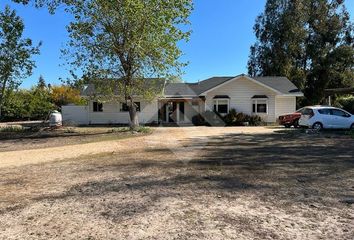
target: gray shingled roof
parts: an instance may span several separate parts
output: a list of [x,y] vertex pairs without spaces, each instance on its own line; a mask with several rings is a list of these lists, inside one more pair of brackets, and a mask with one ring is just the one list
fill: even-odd
[[164,94],[168,96],[176,95],[185,96],[197,96],[204,92],[217,86],[235,77],[213,77],[208,79],[198,82],[200,83],[168,83],[166,84]]
[[[205,92],[218,86],[237,77],[231,77],[214,77],[201,81],[197,83],[166,83],[164,90],[164,95],[168,97],[193,96],[198,96]],[[250,77],[258,82],[271,88],[283,94],[291,94],[302,93],[290,80],[285,77]],[[155,86],[158,91],[160,88],[162,93],[162,88],[165,81],[162,79],[146,79],[145,83],[151,87],[151,84]],[[85,86],[80,95],[89,96],[93,95],[97,93],[93,84],[90,84]],[[238,76],[244,76],[243,74]]]
[[283,94],[301,93],[301,92],[288,78],[284,77],[251,77],[254,79],[259,82],[272,88],[278,91]]
[[[164,92],[165,96],[197,96],[219,85],[237,77],[213,77],[202,81],[198,83],[170,83],[166,84]],[[290,80],[285,77],[251,77],[256,81],[273,89],[283,94],[287,94],[302,93]]]
[[185,83],[166,83],[164,90],[164,95],[169,96],[193,96],[197,95],[195,91],[194,86],[197,84]]
[[[97,80],[93,83],[87,84],[82,88],[81,93],[82,96],[92,96],[101,94],[98,92],[102,91],[104,92],[109,89],[112,88],[115,95],[119,95],[119,90],[117,86],[115,85],[113,81],[109,82],[109,79],[105,80]],[[155,78],[145,78],[147,79],[143,79],[142,85],[140,87],[143,89],[149,89],[149,90],[154,92],[157,94],[162,94],[163,89],[165,84],[165,79]]]

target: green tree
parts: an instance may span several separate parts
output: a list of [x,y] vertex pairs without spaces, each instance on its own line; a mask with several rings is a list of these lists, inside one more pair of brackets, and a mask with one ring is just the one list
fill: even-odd
[[41,88],[37,86],[33,86],[30,90],[25,89],[21,89],[13,91],[8,91],[7,96],[3,109],[3,113],[2,118],[6,120],[16,120],[39,119],[44,120],[48,115],[50,111],[51,111],[57,108],[51,101],[51,94],[47,88]]
[[175,74],[180,74],[182,67],[186,65],[178,61],[182,53],[176,44],[181,40],[188,40],[191,31],[181,30],[181,26],[189,24],[188,18],[192,9],[192,0],[131,0],[117,1],[95,0],[78,0],[67,8],[76,19],[68,26],[71,40],[66,53],[71,64],[78,67],[84,74],[89,76],[93,79],[109,79],[103,84],[105,89],[100,95],[111,96],[117,89],[123,96],[128,105],[131,123],[131,128],[135,128],[139,125],[134,98],[141,96],[147,97],[153,95],[146,86],[145,77],[150,76],[160,77]]
[[166,81],[166,82],[171,83],[183,83],[183,81],[180,76],[171,76],[167,78]]
[[35,86],[29,91],[30,93],[30,97],[26,103],[26,107],[29,111],[29,115],[31,119],[45,119],[52,110],[56,109],[55,105],[51,102],[51,95],[49,89],[45,88],[41,88],[40,86]]
[[47,86],[44,78],[41,74],[38,80],[37,87],[41,89],[45,89]]
[[21,18],[17,16],[15,11],[11,10],[9,6],[6,6],[4,11],[0,13],[0,117],[1,115],[1,109],[6,98],[7,93],[14,89],[17,89],[22,82],[22,80],[32,74],[32,70],[35,66],[35,62],[31,58],[34,54],[39,54],[39,45],[35,47],[32,46],[32,40],[28,38],[23,38],[24,24]]
[[281,75],[286,76],[304,91],[307,100],[306,104],[318,104],[324,99],[324,88],[346,87],[354,84],[353,80],[354,76],[353,24],[350,20],[349,15],[345,8],[344,1],[334,0],[267,0],[265,11],[257,18],[254,30],[258,41],[252,46],[248,64],[249,74],[254,75]]
[[177,45],[179,41],[189,39],[190,33],[184,26],[190,24],[188,19],[193,7],[192,0],[118,0],[114,1],[108,0],[12,0],[16,2],[26,4],[31,2],[37,7],[47,6],[52,14],[61,3],[74,18],[68,27],[71,40],[68,44],[69,48],[64,51],[69,61],[70,66],[76,66],[72,71],[73,75],[79,69],[83,76],[93,79],[100,79],[96,84],[104,82],[101,86],[100,96],[110,97],[117,89],[128,103],[132,129],[137,127],[139,123],[134,100],[135,96],[152,97],[152,89],[146,87],[145,77],[167,77],[171,75],[180,75],[184,63],[179,62],[181,52]]

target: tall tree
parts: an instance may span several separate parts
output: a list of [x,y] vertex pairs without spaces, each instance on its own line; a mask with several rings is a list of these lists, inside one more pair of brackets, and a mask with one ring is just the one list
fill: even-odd
[[[61,3],[65,7],[66,11],[72,14],[75,20],[68,27],[71,39],[64,53],[69,57],[69,64],[74,67],[72,73],[79,69],[85,78],[110,79],[108,83],[103,84],[106,88],[104,95],[113,94],[112,88],[118,88],[123,95],[128,104],[132,128],[138,127],[139,123],[134,98],[138,95],[152,96],[151,89],[147,88],[142,78],[152,76],[157,77],[162,76],[177,75],[181,74],[181,68],[186,65],[180,62],[179,58],[182,54],[177,44],[180,40],[189,40],[190,32],[185,26],[190,24],[188,19],[193,7],[192,0],[68,0],[13,0],[14,2],[26,4],[32,3],[37,7],[47,6],[52,14]],[[112,79],[115,79],[115,86],[112,86]]]
[[41,74],[38,80],[37,87],[41,89],[45,89],[47,86],[44,78]]
[[6,6],[4,11],[0,13],[0,116],[1,114],[1,110],[7,93],[16,88],[22,83],[22,80],[32,74],[32,70],[35,66],[35,62],[31,58],[34,54],[39,54],[39,45],[33,48],[32,40],[28,38],[23,38],[24,24],[21,18],[17,16],[15,11],[11,10],[9,6]]
[[[128,104],[131,123],[131,128],[136,128],[139,124],[134,99],[138,96],[147,96],[151,94],[145,83],[144,78],[153,76],[154,77],[167,76],[175,73],[179,74],[185,64],[178,61],[182,53],[176,44],[181,40],[188,40],[191,31],[182,31],[182,26],[189,24],[188,18],[192,9],[192,0],[117,0],[113,1],[101,0],[78,0],[67,9],[75,16],[75,21],[71,22],[68,28],[71,39],[67,53],[72,60],[71,64],[78,67],[86,75],[90,75],[94,78],[109,79],[105,86],[110,86],[110,90],[118,89]],[[114,78],[114,86],[110,85]]]
[[264,13],[257,18],[254,30],[258,41],[252,46],[248,64],[249,74],[254,75],[281,75],[286,76],[304,91],[307,100],[306,104],[318,104],[324,99],[324,89],[328,87],[344,87],[354,84],[354,75],[353,24],[350,20],[349,15],[345,8],[343,0],[267,0],[266,7]]

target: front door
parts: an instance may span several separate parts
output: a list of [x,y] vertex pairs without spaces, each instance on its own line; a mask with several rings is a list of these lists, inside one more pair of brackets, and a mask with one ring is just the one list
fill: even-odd
[[168,102],[166,105],[166,111],[167,117],[166,115],[167,122],[172,123],[176,123],[178,119],[177,118],[177,103],[175,102]]
[[179,108],[178,117],[178,122],[184,122],[185,120],[184,116],[185,114],[185,106],[184,102],[181,102],[177,104],[179,105],[178,110]]
[[184,117],[185,107],[184,102],[167,102],[165,105],[166,122],[171,123],[177,123],[182,122],[184,121]]

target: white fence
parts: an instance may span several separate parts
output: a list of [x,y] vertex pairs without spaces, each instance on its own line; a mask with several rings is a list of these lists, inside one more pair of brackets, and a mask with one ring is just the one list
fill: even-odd
[[86,106],[79,106],[73,105],[70,105],[66,106],[62,106],[62,112],[63,122],[64,124],[73,125],[89,124],[88,113],[88,107]]

